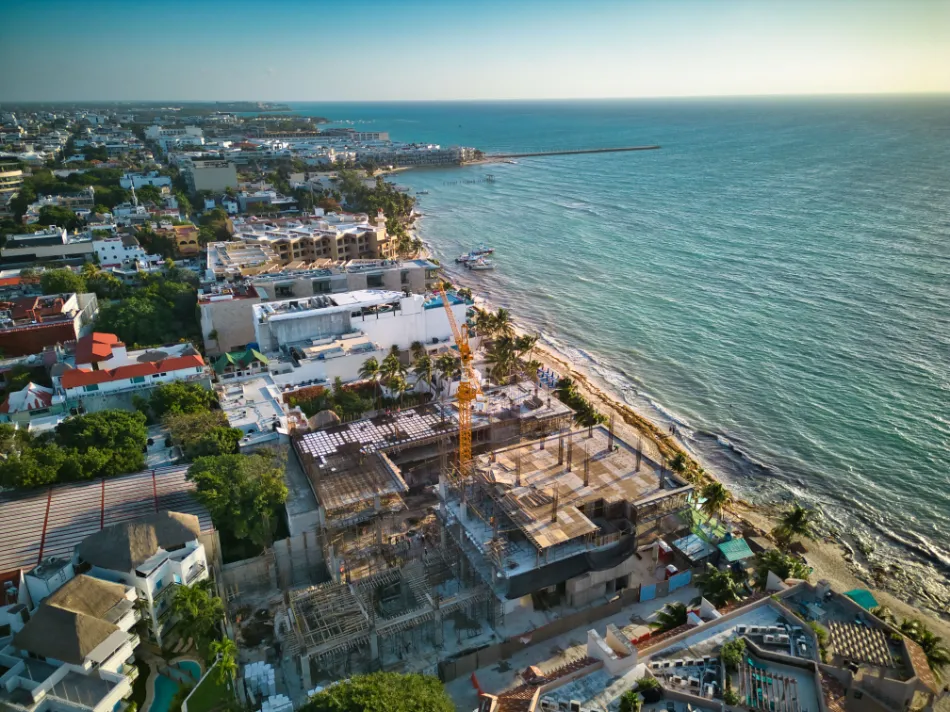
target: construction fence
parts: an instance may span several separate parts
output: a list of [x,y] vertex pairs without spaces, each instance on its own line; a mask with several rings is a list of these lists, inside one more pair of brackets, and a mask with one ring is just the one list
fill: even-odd
[[[511,657],[525,648],[559,636],[582,626],[587,626],[619,613],[629,605],[664,597],[690,583],[693,576],[704,570],[699,568],[682,572],[667,580],[625,589],[607,603],[577,611],[561,617],[535,629],[493,645],[489,645],[474,651],[470,651],[456,658],[439,662],[439,678],[446,683],[459,677],[471,674],[480,668]],[[641,597],[641,593],[648,593],[647,597]]]

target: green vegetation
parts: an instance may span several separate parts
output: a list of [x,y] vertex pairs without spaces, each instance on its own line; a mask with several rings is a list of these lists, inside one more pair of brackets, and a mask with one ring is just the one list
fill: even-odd
[[755,586],[760,590],[765,590],[769,571],[774,572],[782,581],[788,578],[807,579],[811,569],[799,558],[776,549],[771,549],[755,555]]
[[221,208],[216,208],[203,214],[198,221],[199,229],[199,241],[203,245],[213,241],[226,241],[230,240],[232,233],[231,222],[226,212]]
[[288,491],[284,479],[285,460],[279,451],[260,451],[248,456],[230,454],[197,458],[189,469],[187,477],[196,484],[196,497],[208,510],[217,529],[225,536],[239,542],[250,542],[258,552],[271,543]]
[[720,656],[725,667],[729,671],[736,671],[744,656],[746,647],[744,639],[740,637],[728,641],[722,645],[720,652]]
[[40,195],[66,195],[76,193],[89,186],[94,186],[96,204],[111,210],[115,205],[131,200],[131,193],[119,186],[119,181],[123,174],[123,169],[90,169],[83,173],[74,173],[63,179],[56,177],[51,171],[44,169],[37,170],[30,176],[26,176],[18,195],[11,201],[10,206],[16,220],[19,221],[25,213],[28,206],[37,200]]
[[644,697],[644,701],[649,702],[657,702],[662,696],[662,689],[658,680],[653,677],[642,677],[638,681],[636,690]]
[[171,606],[173,613],[179,617],[178,625],[187,631],[186,635],[194,639],[200,650],[206,653],[209,647],[218,637],[218,626],[224,617],[224,607],[220,598],[213,595],[213,585],[209,579],[192,585],[182,585],[176,590]]
[[655,621],[650,623],[649,626],[662,632],[671,630],[687,624],[688,611],[686,605],[679,602],[665,604],[664,608],[657,612]]
[[99,477],[108,477],[142,470],[145,465],[144,452],[147,440],[146,419],[142,413],[114,410],[107,410],[69,418],[62,422],[52,434],[44,434],[35,438],[22,430],[6,440],[12,445],[6,458],[0,460],[0,487],[26,488]]
[[734,690],[730,687],[724,691],[723,696],[723,700],[727,705],[732,706],[736,706],[741,704],[742,700],[739,694]]
[[356,172],[343,170],[339,173],[340,189],[345,199],[347,208],[367,213],[372,217],[380,210],[385,214],[387,232],[397,240],[397,248],[401,254],[410,254],[422,247],[420,242],[409,237],[407,226],[411,219],[411,214],[415,201],[413,197],[396,189],[393,185],[385,182],[381,176],[377,176],[373,187],[368,187]]
[[333,684],[316,694],[301,708],[301,712],[365,712],[369,710],[378,710],[388,712],[454,712],[455,706],[437,678],[418,674],[403,674],[387,672],[379,672],[367,675],[357,675]]
[[219,410],[205,410],[196,412],[178,412],[166,414],[163,423],[169,430],[169,436],[174,444],[180,446],[185,461],[194,461],[199,458],[212,456],[237,454],[239,448],[239,444],[244,434],[241,430],[230,427],[225,415]]
[[816,621],[809,621],[808,624],[815,634],[818,642],[820,656],[823,662],[827,662],[828,655],[827,646],[829,635],[828,630]]
[[148,402],[152,414],[157,421],[169,414],[187,414],[207,412],[211,408],[217,407],[218,401],[214,391],[205,388],[198,384],[186,383],[179,380],[156,387],[152,392]]
[[119,299],[125,296],[129,290],[119,279],[112,274],[101,270],[92,263],[86,263],[80,272],[75,272],[67,268],[45,270],[40,277],[40,283],[44,294],[74,293],[82,293],[93,292],[101,299]]
[[813,516],[814,512],[804,508],[796,503],[782,515],[779,525],[773,529],[772,535],[781,548],[786,548],[794,541],[801,538],[814,539],[815,537]]
[[703,597],[718,608],[732,602],[739,600],[742,594],[742,587],[730,571],[722,571],[708,564],[706,570],[695,578],[694,584],[699,590],[701,595],[692,601],[690,605],[699,605]]
[[[194,692],[188,700],[188,712],[210,712],[217,709],[229,709],[228,703],[233,695],[227,684],[218,680],[217,672],[220,668],[220,661],[213,674],[208,676],[195,688]],[[232,642],[226,639],[227,642]]]
[[[642,700],[637,690],[628,690],[620,697],[619,712],[639,712],[642,708]],[[653,678],[643,678],[643,680]]]
[[201,333],[197,318],[197,304],[196,277],[187,271],[173,267],[162,275],[143,275],[143,284],[124,301],[103,305],[96,323],[96,330],[115,334],[132,349],[185,340],[201,343]]
[[919,619],[905,619],[901,624],[900,629],[906,636],[918,644],[924,651],[929,666],[938,679],[942,679],[944,669],[950,666],[950,649],[942,642],[942,638],[936,635]]
[[528,335],[514,337],[503,333],[492,341],[486,356],[486,360],[489,365],[488,375],[498,383],[508,383],[515,377],[519,378],[529,376],[534,379],[539,363],[526,358],[534,348],[537,342],[537,337]]
[[575,411],[575,422],[584,426],[589,426],[606,422],[606,416],[596,410],[592,403],[578,392],[572,379],[565,377],[557,381],[556,394],[559,399]]

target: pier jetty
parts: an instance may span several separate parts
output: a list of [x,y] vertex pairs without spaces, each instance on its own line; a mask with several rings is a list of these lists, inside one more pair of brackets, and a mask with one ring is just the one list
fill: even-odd
[[662,148],[658,145],[645,145],[643,146],[613,147],[602,148],[574,149],[529,152],[519,153],[487,154],[484,159],[509,159],[530,157],[585,154],[624,152],[655,150]]

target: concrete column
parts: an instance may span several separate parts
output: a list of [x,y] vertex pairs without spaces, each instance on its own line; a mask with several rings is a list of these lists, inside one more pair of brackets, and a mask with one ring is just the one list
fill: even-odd
[[375,630],[372,630],[369,635],[370,653],[371,658],[374,662],[379,659],[378,642],[378,636]]
[[309,692],[313,687],[311,679],[310,662],[310,655],[304,652],[300,657],[301,675],[303,687],[305,692]]

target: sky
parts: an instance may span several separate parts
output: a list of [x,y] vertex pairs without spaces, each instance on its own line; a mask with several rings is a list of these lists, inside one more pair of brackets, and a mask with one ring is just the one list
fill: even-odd
[[389,0],[226,0],[165,0],[156,3],[133,0],[0,0],[0,14],[7,29],[0,43],[0,102],[23,101],[161,100],[370,101],[950,92],[950,0]]

